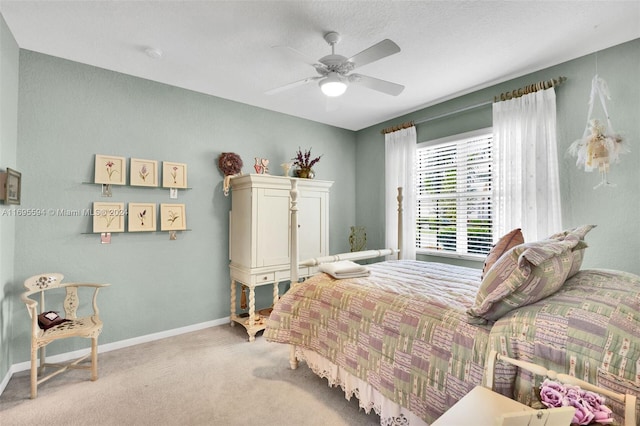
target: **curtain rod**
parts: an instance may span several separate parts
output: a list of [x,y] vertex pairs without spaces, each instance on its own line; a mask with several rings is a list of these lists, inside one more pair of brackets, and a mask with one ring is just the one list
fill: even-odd
[[494,102],[498,102],[520,97],[527,94],[536,92],[540,90],[544,90],[548,89],[552,87],[558,86],[565,82],[568,78],[561,76],[556,79],[552,79],[531,84],[522,88],[517,89],[510,92],[505,92],[499,95],[494,97]]
[[474,109],[490,105],[496,102],[508,100],[541,90],[545,90],[549,88],[561,85],[568,78],[561,76],[556,79],[552,79],[535,83],[509,92],[504,92],[497,96],[494,96],[494,101],[488,101],[465,107],[452,111],[435,116],[407,122],[394,126],[385,128],[381,130],[382,134],[390,133],[416,125],[454,115]]

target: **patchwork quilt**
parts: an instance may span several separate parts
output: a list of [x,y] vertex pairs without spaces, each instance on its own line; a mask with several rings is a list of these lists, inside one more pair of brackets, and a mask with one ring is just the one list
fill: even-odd
[[[629,273],[607,270],[582,270],[566,281],[560,290],[548,298],[508,313],[494,324],[490,334],[491,346],[501,353],[514,358],[526,360],[558,372],[563,372],[616,392],[634,394],[640,398],[640,277]],[[515,386],[512,395],[521,402],[529,405],[537,396],[533,391],[540,381],[523,372],[516,376],[516,369],[498,363],[496,379],[502,381],[501,389],[509,389],[509,384]],[[620,424],[624,407],[614,401],[606,401],[606,405],[613,409],[615,417]],[[640,420],[640,405],[636,410],[636,418]]]
[[[468,324],[466,310],[473,304],[480,282],[481,270],[436,263],[413,261],[387,261],[368,266],[371,272],[370,277],[336,280],[323,272],[293,287],[277,303],[268,321],[264,336],[269,341],[296,345],[312,351],[372,386],[386,398],[408,409],[428,424],[432,422],[475,386],[482,383],[485,360],[490,348],[515,358],[522,358],[561,371],[569,371],[601,386],[640,394],[639,382],[640,378],[640,276],[611,271],[581,271],[573,277],[555,294],[534,304],[513,310],[492,324]],[[514,395],[523,402],[533,397],[532,388],[536,385],[530,377],[516,377],[518,372],[505,367],[497,369],[496,390],[507,395]],[[621,413],[621,407],[612,407],[614,412]]]

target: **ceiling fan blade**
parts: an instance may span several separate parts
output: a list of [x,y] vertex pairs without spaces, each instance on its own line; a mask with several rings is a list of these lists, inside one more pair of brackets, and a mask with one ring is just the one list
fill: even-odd
[[401,51],[400,47],[395,43],[388,39],[386,39],[378,43],[349,58],[348,61],[354,63],[354,67],[360,67],[386,57],[392,55]]
[[404,86],[402,85],[360,74],[350,74],[349,77],[349,82],[352,83],[361,85],[368,88],[388,94],[393,96],[397,96],[404,90]]
[[322,76],[317,76],[313,77],[308,77],[304,79],[287,84],[283,86],[277,87],[269,90],[264,93],[268,95],[271,95],[287,90],[306,84],[310,82],[319,80],[323,78]]
[[288,46],[282,46],[278,45],[276,46],[272,46],[272,48],[280,51],[289,56],[291,56],[317,69],[319,68],[326,69],[325,65],[316,60],[311,59],[301,52],[295,49]]

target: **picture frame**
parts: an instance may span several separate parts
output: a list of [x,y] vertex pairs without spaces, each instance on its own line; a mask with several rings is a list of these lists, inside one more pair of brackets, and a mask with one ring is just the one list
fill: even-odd
[[179,163],[163,161],[163,165],[162,180],[164,188],[187,188],[187,165],[184,163]]
[[94,183],[117,185],[126,185],[126,159],[123,157],[103,155],[96,154],[95,159]]
[[134,186],[158,187],[158,162],[155,160],[151,160],[132,158],[130,160],[130,185]]
[[162,203],[160,206],[161,231],[167,231],[186,230],[186,209],[185,204],[168,204]]
[[124,208],[124,203],[118,202],[94,202],[92,214],[93,216],[93,233],[109,233],[124,232],[126,211]]
[[157,230],[156,217],[156,212],[157,208],[155,203],[135,203],[129,202],[127,211],[128,219],[128,232],[152,232]]
[[4,203],[7,204],[20,205],[21,201],[21,174],[22,173],[10,168],[6,168],[6,176],[3,183]]

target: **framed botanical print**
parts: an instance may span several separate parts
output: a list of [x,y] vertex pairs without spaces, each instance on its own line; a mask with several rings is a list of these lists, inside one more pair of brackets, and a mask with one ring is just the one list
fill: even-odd
[[118,185],[126,185],[126,159],[123,157],[100,155],[96,154],[95,159],[95,172],[94,183]]
[[186,230],[186,211],[185,204],[160,204],[160,210],[161,230],[165,231]]
[[187,188],[187,165],[183,163],[178,163],[163,161],[163,166],[162,177],[163,187],[168,188]]
[[21,201],[21,173],[17,171],[7,167],[6,179],[3,183],[4,199],[5,204],[14,204],[19,205]]
[[131,158],[130,163],[130,186],[139,186],[158,187],[158,162],[154,160],[148,160]]
[[124,232],[124,225],[126,212],[124,208],[124,203],[112,202],[93,202],[93,233],[107,233]]
[[129,203],[127,212],[128,216],[128,232],[151,232],[157,230],[156,219],[156,203]]

